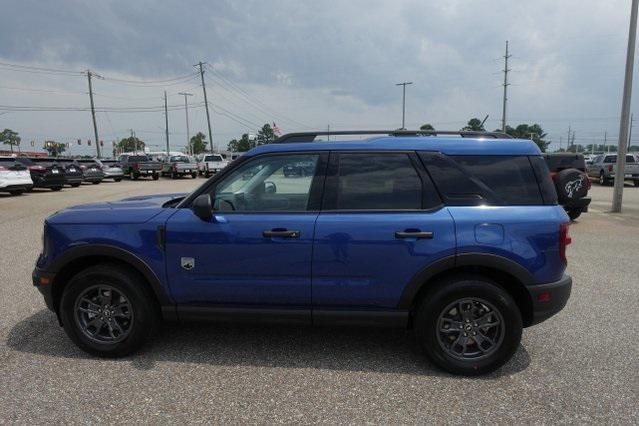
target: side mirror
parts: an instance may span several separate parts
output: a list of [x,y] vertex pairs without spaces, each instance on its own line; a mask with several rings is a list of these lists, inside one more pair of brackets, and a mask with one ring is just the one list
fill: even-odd
[[277,188],[275,183],[271,181],[267,181],[265,182],[264,183],[264,193],[267,194],[274,194],[277,192]]
[[194,214],[202,220],[207,222],[211,220],[213,216],[213,211],[210,194],[202,194],[197,197],[193,202],[192,207],[191,207]]

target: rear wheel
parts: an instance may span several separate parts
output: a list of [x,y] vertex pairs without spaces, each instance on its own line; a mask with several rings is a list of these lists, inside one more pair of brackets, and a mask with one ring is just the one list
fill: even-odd
[[159,174],[155,173],[156,174],[153,174],[152,178],[157,181],[159,178]]
[[101,181],[93,181],[92,184],[96,185],[101,183]]
[[605,177],[605,175],[603,171],[601,171],[599,177],[599,184],[602,186],[606,186],[609,184],[609,180]]
[[123,178],[114,178],[114,182],[120,182],[122,179]]
[[194,180],[195,179],[197,178],[197,173],[192,173],[191,176]]
[[131,175],[131,179],[136,180],[138,180],[140,176],[139,173],[132,173]]
[[53,191],[60,191],[62,188],[62,186],[57,186],[49,188]]
[[415,320],[415,328],[416,336],[426,355],[434,364],[451,373],[465,375],[476,375],[488,373],[502,366],[512,357],[520,343],[523,325],[520,312],[516,304],[507,292],[493,282],[483,277],[457,276],[440,282],[426,294],[416,311]]
[[60,308],[61,319],[66,332],[73,342],[85,351],[94,355],[109,357],[124,356],[137,350],[158,328],[160,317],[153,295],[140,278],[129,270],[118,265],[103,264],[88,268],[72,278],[63,293]]
[[20,195],[25,191],[21,190],[13,190],[9,191],[11,195],[18,196],[16,195]]

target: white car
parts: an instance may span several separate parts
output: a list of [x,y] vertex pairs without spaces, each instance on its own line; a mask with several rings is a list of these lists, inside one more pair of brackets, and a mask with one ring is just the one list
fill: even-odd
[[30,172],[27,167],[16,161],[14,157],[0,157],[0,192],[8,192],[15,196],[29,190],[33,187],[33,182],[31,178]]
[[199,174],[208,177],[220,171],[228,165],[228,161],[225,160],[221,154],[204,154],[201,159],[198,163],[198,170]]

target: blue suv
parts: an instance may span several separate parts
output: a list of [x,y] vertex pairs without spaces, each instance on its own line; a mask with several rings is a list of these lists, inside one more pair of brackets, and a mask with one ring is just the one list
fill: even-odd
[[511,139],[502,134],[462,132],[359,131],[350,133],[374,134],[367,139],[325,142],[315,140],[323,132],[284,135],[275,143],[256,147],[191,193],[135,197],[116,202],[102,202],[68,208],[45,219],[42,249],[32,279],[70,337],[82,349],[94,355],[113,357],[132,353],[157,330],[162,321],[266,321],[321,325],[393,326],[412,329],[429,360],[451,373],[473,375],[490,372],[509,360],[520,343],[522,328],[541,322],[563,309],[571,292],[571,278],[565,275],[569,217],[557,202],[557,194],[541,153],[532,141]]

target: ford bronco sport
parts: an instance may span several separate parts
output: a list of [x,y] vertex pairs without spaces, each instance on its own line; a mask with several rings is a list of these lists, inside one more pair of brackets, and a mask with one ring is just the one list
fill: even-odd
[[[565,275],[569,217],[560,205],[545,161],[535,143],[492,133],[410,131],[356,132],[377,135],[364,140],[314,142],[317,133],[283,135],[276,143],[256,147],[191,193],[133,197],[117,202],[96,203],[68,208],[45,219],[44,246],[33,273],[33,281],[73,342],[91,354],[113,357],[132,353],[152,335],[162,320],[273,321],[320,325],[394,326],[412,329],[428,359],[451,373],[473,375],[491,372],[509,360],[519,346],[523,328],[542,322],[562,309],[570,295],[572,279]],[[301,164],[314,164],[314,173],[285,177],[284,169]]]

